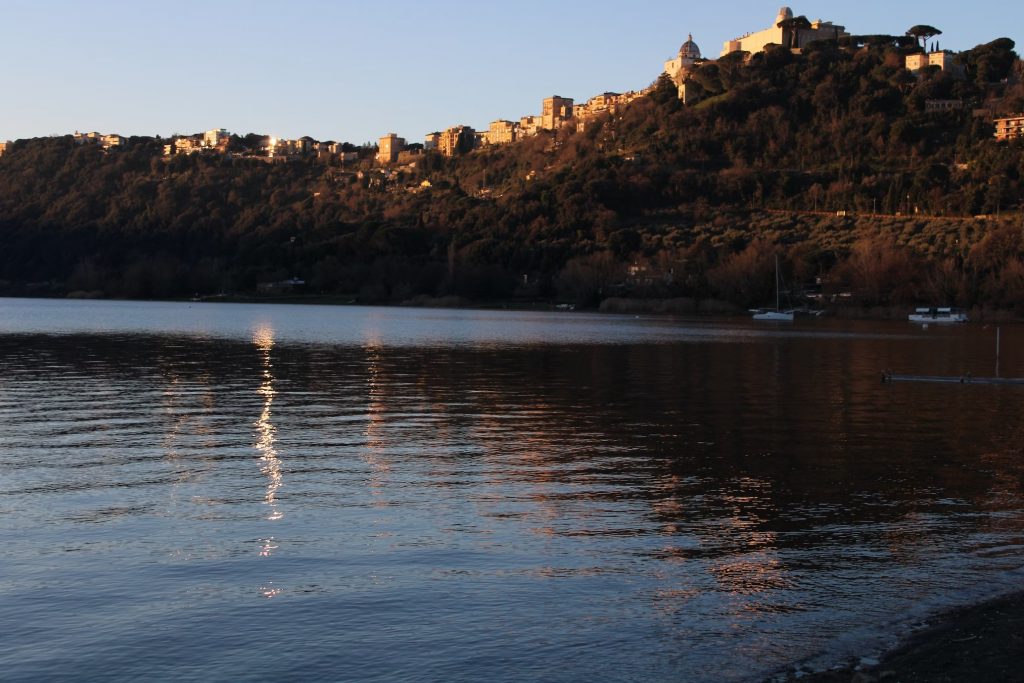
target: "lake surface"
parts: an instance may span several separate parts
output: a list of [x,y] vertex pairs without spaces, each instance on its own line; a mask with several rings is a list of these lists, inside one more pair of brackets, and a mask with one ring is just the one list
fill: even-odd
[[[804,659],[820,664],[883,646],[933,612],[1018,588],[1024,575],[1024,386],[880,384],[880,372],[989,376],[995,371],[995,330],[978,323],[955,328],[813,320],[780,327],[749,322],[566,314],[248,305],[0,300],[0,670],[4,681],[253,680],[360,681],[748,681]],[[1024,327],[1003,326],[1001,372],[1024,377]]]

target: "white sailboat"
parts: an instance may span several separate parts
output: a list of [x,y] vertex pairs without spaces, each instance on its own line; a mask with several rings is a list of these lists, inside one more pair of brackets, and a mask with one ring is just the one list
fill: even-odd
[[779,267],[778,257],[776,254],[775,261],[776,287],[776,306],[774,310],[770,309],[750,309],[753,314],[753,319],[758,321],[781,322],[793,322],[794,318],[794,314],[793,310],[781,310],[780,303],[780,290]]

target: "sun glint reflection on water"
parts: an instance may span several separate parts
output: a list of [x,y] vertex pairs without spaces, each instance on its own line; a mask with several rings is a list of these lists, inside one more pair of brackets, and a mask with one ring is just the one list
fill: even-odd
[[385,506],[387,501],[382,497],[386,494],[387,477],[391,470],[391,464],[386,455],[388,445],[386,437],[388,430],[386,411],[386,390],[387,378],[383,376],[382,363],[384,348],[378,337],[371,331],[364,347],[367,366],[367,394],[365,438],[365,453],[364,458],[369,467],[369,485],[378,505]]
[[[277,501],[277,493],[283,482],[281,467],[281,461],[276,448],[276,428],[272,422],[272,404],[277,393],[274,387],[273,365],[271,355],[274,345],[274,329],[268,324],[262,324],[253,332],[253,342],[259,351],[262,369],[262,383],[257,391],[263,400],[263,408],[261,414],[255,424],[257,431],[257,441],[255,445],[261,456],[261,471],[267,479],[266,491],[264,499],[271,511],[266,519],[279,521],[284,515]],[[267,543],[262,554],[269,556],[272,547]]]

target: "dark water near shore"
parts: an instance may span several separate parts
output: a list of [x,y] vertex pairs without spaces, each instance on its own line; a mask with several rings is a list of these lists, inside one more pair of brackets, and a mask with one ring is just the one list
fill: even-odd
[[[824,653],[829,658],[875,646],[932,611],[1016,588],[1024,575],[1024,386],[881,385],[878,372],[993,375],[995,331],[978,324],[952,329],[817,320],[781,327],[734,321],[647,319],[608,316],[354,308],[0,300],[0,678],[6,681],[46,680],[601,681],[754,681],[789,663]],[[1002,373],[1024,377],[1024,328],[1003,326]]]

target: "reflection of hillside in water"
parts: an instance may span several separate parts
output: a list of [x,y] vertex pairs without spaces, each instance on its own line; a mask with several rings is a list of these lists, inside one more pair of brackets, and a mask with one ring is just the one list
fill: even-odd
[[[24,528],[90,537],[102,522],[137,523],[134,529],[112,526],[112,560],[154,557],[236,578],[224,587],[204,583],[203,591],[273,597],[276,610],[324,606],[316,619],[304,612],[280,623],[313,625],[319,638],[323,614],[341,614],[359,593],[396,606],[381,616],[394,628],[416,628],[410,614],[445,613],[445,629],[421,631],[434,639],[454,623],[466,633],[523,631],[576,648],[572,632],[596,646],[623,637],[628,668],[637,665],[637,645],[659,670],[679,657],[712,663],[707,680],[722,680],[819,647],[832,634],[861,625],[873,628],[921,600],[1008,582],[1000,571],[1020,566],[1022,420],[1019,388],[880,384],[879,368],[949,373],[958,359],[987,363],[985,335],[819,337],[770,334],[726,342],[456,348],[389,346],[386,333],[369,330],[357,346],[299,345],[268,325],[237,341],[147,336],[0,335],[0,408],[7,416],[0,455],[26,508]],[[377,625],[355,632],[360,644]],[[365,615],[357,598],[348,614]],[[536,659],[532,638],[523,657]]]
[[[723,558],[710,572],[740,593],[768,580],[779,549],[876,542],[881,533],[893,555],[911,557],[937,535],[984,532],[986,524],[1015,525],[1019,520],[958,513],[1017,509],[1020,503],[1022,422],[1013,388],[879,386],[877,368],[909,348],[883,339],[832,344],[824,353],[820,341],[783,339],[758,343],[490,349],[390,349],[379,340],[358,348],[276,346],[269,332],[254,338],[255,347],[209,340],[176,345],[144,338],[89,339],[90,356],[84,361],[64,339],[40,338],[25,347],[52,372],[64,366],[124,383],[151,382],[162,388],[168,454],[180,460],[179,441],[218,443],[211,414],[259,414],[257,443],[271,520],[282,514],[277,494],[285,474],[278,450],[289,451],[289,468],[331,472],[359,457],[368,490],[380,506],[398,505],[410,490],[445,490],[472,505],[480,525],[514,523],[536,534],[571,538],[650,537],[645,554],[675,560]],[[253,377],[260,378],[257,407],[239,389],[251,391]],[[205,387],[200,393],[181,394],[181,383]]]
[[[304,447],[297,456],[315,461],[341,455],[354,444],[350,427],[362,423],[364,456],[373,472],[401,469],[404,460],[431,464],[433,484],[473,469],[494,489],[533,483],[529,502],[565,512],[581,502],[645,503],[650,521],[666,529],[682,527],[696,519],[740,519],[764,531],[777,532],[857,519],[862,522],[892,520],[955,500],[983,508],[1007,506],[1018,500],[1021,470],[1013,454],[1024,432],[1015,388],[879,386],[878,367],[909,349],[881,339],[834,344],[823,354],[819,342],[781,339],[775,343],[499,349],[389,349],[380,342],[356,348],[288,347],[258,338],[256,357],[244,345],[210,341],[171,344],[137,336],[110,341],[95,336],[84,360],[67,338],[37,338],[21,347],[57,381],[62,366],[124,382],[155,382],[179,406],[181,381],[208,387],[194,395],[204,414],[238,408],[237,387],[257,376],[264,413],[275,400],[289,409],[259,434],[264,459],[300,431],[317,430],[322,448]],[[167,438],[173,440],[189,420],[166,408]],[[204,439],[212,441],[210,420],[191,416]],[[598,524],[575,533],[614,533]],[[719,540],[727,546],[737,542],[735,528]]]
[[[875,360],[851,347],[846,355],[819,360],[781,344],[777,346],[592,348],[498,353],[433,352],[428,363],[416,356],[392,358],[393,372],[415,375],[431,406],[445,407],[436,417],[444,426],[450,442],[422,454],[441,462],[460,457],[450,447],[482,454],[497,506],[510,506],[507,488],[528,482],[533,485],[530,501],[538,517],[561,520],[565,534],[646,533],[651,530],[603,527],[598,503],[647,502],[650,518],[672,531],[700,524],[707,543],[689,553],[714,554],[791,542],[814,542],[814,534],[779,542],[775,533],[842,525],[827,532],[856,538],[858,525],[891,521],[896,536],[904,515],[949,511],[949,500],[982,506],[1019,497],[1019,472],[1014,461],[985,454],[999,445],[992,440],[991,424],[999,424],[1004,433],[1021,434],[1020,418],[1005,395],[983,396],[962,392],[949,396],[914,388],[895,392],[878,386]],[[396,413],[410,400],[403,394],[388,397]],[[978,420],[979,409],[991,415],[993,423]],[[911,533],[904,543],[925,542]],[[558,534],[558,525],[542,527]]]

